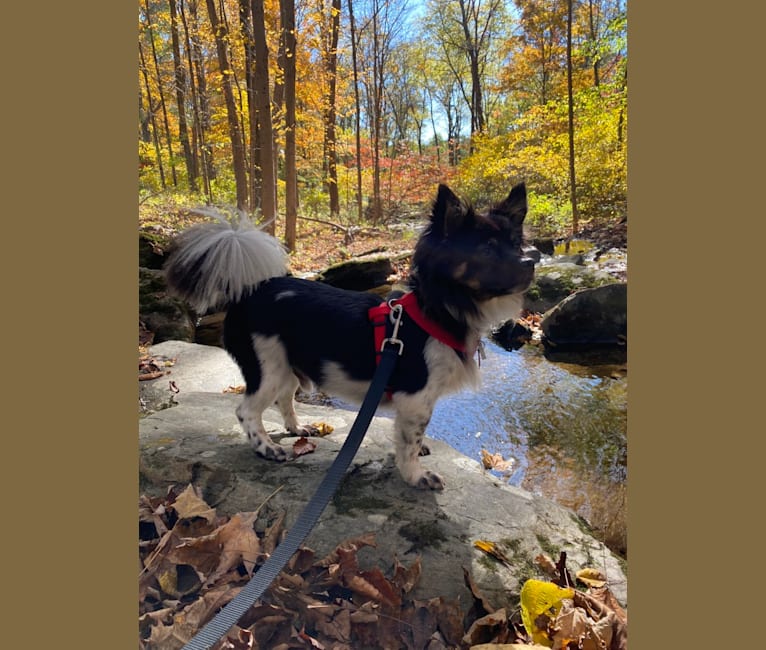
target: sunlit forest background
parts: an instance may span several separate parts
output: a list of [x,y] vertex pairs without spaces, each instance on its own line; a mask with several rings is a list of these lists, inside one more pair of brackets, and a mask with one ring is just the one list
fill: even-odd
[[236,206],[279,235],[290,249],[296,249],[296,223],[302,219],[381,226],[400,218],[421,214],[434,195],[437,183],[446,182],[462,196],[480,206],[505,195],[513,182],[526,181],[530,194],[530,221],[541,234],[562,238],[586,226],[606,227],[627,217],[627,17],[624,0],[154,0],[138,0],[139,204],[144,213],[166,214],[203,204]]

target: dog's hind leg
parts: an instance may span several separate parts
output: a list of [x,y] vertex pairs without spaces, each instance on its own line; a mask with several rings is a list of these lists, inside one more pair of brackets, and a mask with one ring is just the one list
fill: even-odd
[[404,481],[413,486],[422,489],[442,490],[445,486],[442,477],[437,473],[426,469],[420,464],[419,457],[422,452],[429,453],[423,442],[425,431],[432,413],[434,404],[420,396],[399,394],[394,394],[394,403],[397,412],[394,424],[395,432],[395,453],[396,463]]
[[286,430],[294,435],[304,436],[311,435],[311,428],[300,424],[295,411],[294,402],[295,393],[299,385],[299,380],[292,372],[280,389],[276,399],[277,406],[282,416]]
[[[284,349],[277,337],[256,336],[252,338],[255,357],[255,367],[251,364],[247,364],[248,372],[243,371],[247,384],[245,397],[235,412],[255,452],[265,458],[278,461],[285,461],[288,457],[288,450],[272,440],[266,431],[263,422],[263,412],[277,401],[281,412],[286,417],[283,397],[289,393],[291,401],[297,385],[297,380],[289,367]],[[290,400],[290,409],[294,420],[295,414]]]

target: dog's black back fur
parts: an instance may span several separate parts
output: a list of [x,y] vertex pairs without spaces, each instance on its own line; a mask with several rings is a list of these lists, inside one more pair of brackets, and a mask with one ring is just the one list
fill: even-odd
[[[248,393],[258,389],[260,382],[260,365],[254,362],[252,335],[279,336],[287,351],[288,362],[295,373],[319,386],[324,385],[327,361],[335,362],[354,380],[370,382],[376,367],[372,325],[367,311],[382,301],[372,293],[343,290],[321,283],[290,277],[270,279],[238,303],[230,306],[224,324],[224,345],[240,366],[251,377],[245,376]],[[413,393],[423,388],[427,379],[427,371],[422,350],[428,335],[413,323],[405,321],[399,331],[399,337],[404,343],[405,352],[400,359],[390,381],[391,388]]]

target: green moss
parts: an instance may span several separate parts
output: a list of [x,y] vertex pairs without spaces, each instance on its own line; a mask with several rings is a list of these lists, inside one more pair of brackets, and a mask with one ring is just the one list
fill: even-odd
[[538,534],[537,533],[536,537],[539,544],[544,553],[548,554],[552,559],[556,559],[559,555],[561,551],[560,547],[553,544],[549,539],[542,535]]
[[389,501],[375,497],[374,495],[361,494],[353,495],[341,495],[337,492],[332,500],[337,512],[341,514],[349,514],[355,510],[360,511],[368,511],[379,512],[387,509],[391,505]]
[[435,520],[429,521],[411,522],[400,527],[398,531],[399,535],[411,542],[416,547],[420,548],[432,546],[438,548],[442,542],[447,540],[446,536],[438,522]]
[[591,527],[585,519],[571,511],[570,516],[572,520],[578,527],[583,533],[591,537],[596,537],[595,533]]
[[522,539],[518,538],[513,539],[509,538],[503,538],[497,544],[502,547],[513,567],[515,575],[520,584],[531,578],[537,577],[539,572],[532,556],[522,548]]
[[492,573],[497,573],[498,569],[498,562],[486,554],[482,553],[478,558],[477,562],[486,570]]

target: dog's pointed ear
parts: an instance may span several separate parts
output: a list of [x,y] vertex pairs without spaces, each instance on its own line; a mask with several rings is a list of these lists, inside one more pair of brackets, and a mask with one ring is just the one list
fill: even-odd
[[466,215],[466,211],[458,198],[447,185],[440,184],[438,188],[437,195],[432,211],[431,220],[434,230],[442,236],[446,236],[454,232],[463,225]]
[[527,213],[527,196],[525,183],[521,182],[512,188],[507,198],[503,201],[495,206],[494,211],[509,217],[512,223],[518,224],[522,223]]

